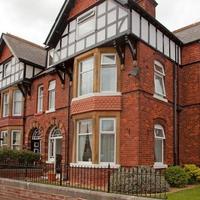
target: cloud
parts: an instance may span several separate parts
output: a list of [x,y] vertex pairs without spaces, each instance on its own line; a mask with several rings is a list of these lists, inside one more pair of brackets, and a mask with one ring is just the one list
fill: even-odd
[[64,1],[65,0],[43,0],[39,1],[35,0],[0,0],[0,32],[8,32],[19,36],[32,41],[38,43],[42,44],[45,40],[49,32]]
[[157,19],[164,25],[172,31],[178,29],[195,22],[200,21],[199,9],[200,7],[200,1],[198,0],[189,0],[191,1],[185,0],[157,0],[158,5],[157,8]]

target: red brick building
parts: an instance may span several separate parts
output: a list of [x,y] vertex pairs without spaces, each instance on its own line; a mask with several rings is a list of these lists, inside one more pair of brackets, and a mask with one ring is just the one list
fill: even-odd
[[[24,113],[21,127],[23,127],[23,144],[32,151],[41,153],[44,160],[51,163],[55,163],[56,155],[61,155],[62,161],[76,165],[110,165],[119,166],[150,165],[156,168],[163,168],[173,164],[192,163],[200,164],[200,132],[199,105],[198,90],[200,86],[199,77],[199,38],[200,26],[196,24],[177,31],[173,34],[155,19],[157,3],[153,0],[124,1],[120,0],[91,1],[74,0],[65,2],[45,42],[47,54],[45,64],[39,67],[41,70],[39,74],[34,74],[30,79],[29,87],[25,87],[25,91],[29,91],[24,96]],[[0,63],[5,68],[4,62],[10,55],[9,48],[1,47]],[[191,29],[195,29],[196,35],[191,34]]]

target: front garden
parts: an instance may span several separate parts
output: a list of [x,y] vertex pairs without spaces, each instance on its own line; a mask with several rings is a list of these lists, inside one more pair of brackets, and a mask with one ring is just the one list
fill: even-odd
[[170,191],[167,196],[169,200],[200,200],[200,168],[193,164],[189,164],[182,167],[178,166],[174,166],[170,167],[166,170],[165,177],[171,187]]
[[200,200],[200,168],[192,164],[186,165],[182,167],[178,166],[172,166],[165,170],[156,170],[150,167],[141,166],[139,167],[129,167],[112,168],[109,166],[105,167],[95,166],[73,166],[62,164],[57,167],[53,165],[40,162],[40,155],[26,150],[18,151],[6,149],[0,149],[0,178],[6,178],[48,184],[85,189],[106,192],[138,196],[159,198],[160,199],[166,199],[166,191],[169,200]]

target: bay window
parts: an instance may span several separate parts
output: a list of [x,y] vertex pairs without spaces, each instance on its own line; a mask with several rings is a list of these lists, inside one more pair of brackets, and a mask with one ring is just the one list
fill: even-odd
[[160,63],[157,61],[155,61],[154,68],[154,82],[155,90],[155,94],[161,97],[166,97],[165,84],[165,80],[164,82],[165,75],[164,68],[161,63]]
[[92,162],[92,128],[92,120],[82,120],[77,123],[78,139],[78,145],[77,154],[78,162]]
[[115,163],[115,144],[116,130],[115,119],[113,118],[101,118],[100,121],[100,162],[103,163]]
[[22,107],[23,99],[22,94],[20,90],[16,90],[15,92],[14,90],[13,97],[13,116],[21,116],[22,114]]
[[101,92],[116,92],[117,88],[117,72],[116,59],[116,55],[114,54],[102,54],[101,57],[101,88]]
[[9,94],[8,93],[4,93],[3,96],[3,117],[7,117],[9,114]]
[[21,142],[21,131],[17,130],[13,130],[11,133],[11,148],[14,150],[20,150]]
[[91,51],[77,57],[76,57],[75,61],[74,80],[74,97],[80,97],[82,98],[91,96],[101,94],[105,96],[106,94],[110,95],[114,95],[114,94],[118,95],[119,88],[118,85],[119,79],[118,81],[119,69],[117,55],[114,49],[101,48],[99,49],[95,49]]
[[55,96],[56,82],[55,80],[54,80],[50,82],[49,85],[49,90],[48,88],[49,94],[49,98],[48,107],[49,111],[55,111]]
[[38,87],[38,98],[37,109],[38,114],[39,113],[43,111],[43,97],[44,89],[43,85],[42,85]]
[[79,65],[79,84],[78,88],[79,88],[78,96],[87,95],[85,94],[93,93],[93,77],[94,61],[94,57],[91,57],[87,59],[80,62]]
[[155,143],[155,166],[163,165],[164,163],[164,147],[165,135],[163,126],[162,126],[158,124],[157,123],[154,127],[154,131]]

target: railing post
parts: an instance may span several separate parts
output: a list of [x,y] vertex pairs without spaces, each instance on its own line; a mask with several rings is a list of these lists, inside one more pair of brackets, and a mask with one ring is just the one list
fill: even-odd
[[25,181],[27,179],[28,173],[28,163],[26,161],[25,168]]
[[62,164],[60,164],[60,186],[62,186],[62,175],[63,175],[62,171],[63,169]]
[[110,193],[110,173],[111,175],[110,170],[110,163],[108,166],[108,193]]

